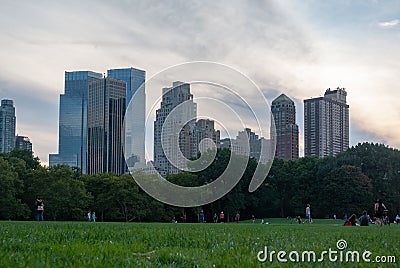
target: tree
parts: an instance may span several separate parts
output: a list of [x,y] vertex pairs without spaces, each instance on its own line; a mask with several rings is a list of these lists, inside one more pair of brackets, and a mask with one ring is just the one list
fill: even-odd
[[6,219],[27,218],[29,214],[29,210],[26,204],[23,204],[20,199],[16,196],[20,195],[23,189],[23,182],[18,178],[18,174],[14,171],[12,166],[2,157],[0,155],[0,171],[1,169],[0,178],[0,219]]
[[86,193],[85,186],[83,182],[74,178],[74,173],[70,167],[65,165],[57,165],[47,169],[45,173],[40,173],[41,176],[36,176],[31,186],[36,195],[41,197],[44,199],[45,209],[45,215],[53,220],[83,220],[86,216],[86,210],[91,199],[90,195]]
[[296,162],[292,161],[285,161],[281,159],[275,158],[269,174],[268,179],[272,187],[273,187],[275,200],[273,201],[273,205],[278,208],[280,218],[281,217],[285,217],[289,215],[293,214],[293,209],[296,205],[297,198],[296,197],[296,191],[298,188],[298,178],[294,173]]
[[344,165],[329,172],[322,180],[318,197],[319,202],[314,205],[315,214],[321,217],[328,217],[334,214],[350,214],[354,213],[358,215],[364,210],[367,210],[372,207],[372,186],[371,181],[367,176],[362,173],[360,168],[348,165]]
[[37,169],[40,165],[40,161],[39,158],[34,156],[32,152],[28,150],[24,150],[14,149],[14,150],[5,154],[3,154],[3,157],[8,160],[8,159],[13,157],[16,158],[23,160],[26,164],[26,168],[29,169],[33,170]]

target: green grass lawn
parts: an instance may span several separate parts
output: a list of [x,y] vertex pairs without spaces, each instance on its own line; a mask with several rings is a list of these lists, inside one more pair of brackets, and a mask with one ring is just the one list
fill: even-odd
[[0,267],[257,267],[261,266],[270,267],[316,267],[315,263],[289,262],[285,264],[278,262],[275,255],[274,261],[261,263],[257,259],[257,253],[267,246],[269,251],[308,251],[312,250],[319,254],[325,250],[337,250],[336,243],[340,238],[348,241],[346,250],[363,252],[367,250],[372,252],[371,261],[378,255],[386,256],[395,255],[397,264],[380,264],[328,262],[328,257],[317,266],[330,267],[396,267],[400,262],[400,225],[359,227],[344,227],[341,220],[315,220],[313,224],[290,224],[288,219],[265,219],[268,225],[255,224],[242,222],[238,224],[215,224],[121,223],[51,222],[0,222]]

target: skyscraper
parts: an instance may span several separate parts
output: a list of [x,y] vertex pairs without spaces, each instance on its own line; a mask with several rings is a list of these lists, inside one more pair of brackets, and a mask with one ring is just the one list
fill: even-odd
[[15,108],[12,100],[5,99],[1,100],[0,113],[0,153],[7,153],[13,150],[15,146],[16,119],[15,112]]
[[88,97],[87,97],[89,85],[94,82],[100,80],[103,76],[102,74],[89,71],[77,71],[73,72],[65,72],[65,91],[60,96],[59,127],[59,139],[58,154],[49,154],[49,162],[50,166],[61,164],[65,164],[73,167],[77,167],[81,168],[82,172],[86,174],[87,150],[87,103]]
[[296,123],[296,111],[294,102],[288,97],[284,94],[282,94],[273,101],[271,107],[272,117],[273,115],[275,126],[275,134],[273,128],[271,128],[271,138],[275,140],[276,148],[275,153],[275,157],[287,160],[295,160],[299,158],[299,129]]
[[213,120],[205,119],[200,119],[195,123],[195,127],[191,136],[193,140],[191,144],[192,148],[192,157],[196,156],[198,152],[204,152],[215,147],[213,145],[214,143],[216,148],[220,148],[220,131],[215,129]]
[[316,156],[320,157],[331,156],[335,156],[339,153],[347,150],[349,146],[349,105],[346,104],[346,99],[347,93],[344,88],[338,88],[335,90],[327,89],[323,97],[308,99],[304,100],[304,125],[305,131],[304,135],[305,151],[305,156]]
[[[126,109],[128,109],[128,105],[132,100],[131,106],[128,112],[132,113],[130,117],[132,122],[125,125],[125,155],[130,156],[127,160],[130,166],[136,168],[142,168],[146,165],[145,154],[145,119],[146,107],[145,80],[146,72],[143,70],[132,68],[125,68],[121,69],[111,69],[107,71],[108,77],[117,79],[126,82]],[[135,94],[135,99],[131,99]]]
[[154,123],[154,166],[159,173],[164,177],[168,174],[172,174],[179,173],[186,163],[180,156],[180,151],[185,158],[190,158],[192,154],[190,143],[190,139],[188,136],[193,131],[195,124],[197,112],[197,107],[193,100],[193,96],[190,92],[190,83],[174,82],[172,87],[168,88],[163,88],[161,107],[156,112],[156,119]]
[[106,173],[124,174],[125,170],[125,162],[123,154],[123,147],[124,138],[123,123],[126,106],[126,82],[115,79],[109,78],[105,78],[89,84],[88,97],[88,133],[87,137],[88,143],[87,149],[88,153],[87,162],[87,174]]
[[258,160],[259,160],[261,153],[261,140],[258,135],[249,128],[245,128],[244,131],[239,131],[237,137],[236,135],[236,139],[232,139],[230,142],[230,147],[231,151],[237,154],[252,157]]
[[25,136],[21,136],[17,135],[16,138],[15,145],[15,149],[23,150],[27,150],[32,151],[32,144],[29,138]]

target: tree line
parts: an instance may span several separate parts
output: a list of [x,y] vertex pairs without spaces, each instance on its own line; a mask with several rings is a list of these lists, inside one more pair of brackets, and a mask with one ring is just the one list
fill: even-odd
[[[0,219],[21,220],[33,219],[36,197],[43,197],[45,204],[45,220],[55,220],[59,221],[70,220],[78,221],[85,220],[88,210],[96,211],[98,221],[161,221],[170,221],[174,216],[178,221],[185,211],[188,222],[196,222],[199,211],[203,209],[206,221],[211,222],[214,214],[223,211],[230,221],[239,211],[242,219],[250,219],[253,214],[257,218],[304,216],[306,204],[311,204],[313,218],[328,218],[334,215],[340,217],[354,213],[360,214],[364,209],[373,215],[373,205],[378,198],[383,200],[393,218],[400,210],[400,151],[381,144],[361,143],[334,157],[317,158],[313,157],[304,157],[294,161],[274,160],[270,171],[264,182],[255,192],[249,193],[248,187],[257,166],[256,160],[250,158],[242,178],[230,192],[218,200],[201,207],[187,208],[176,207],[164,204],[147,195],[136,183],[131,175],[99,174],[89,176],[81,173],[79,169],[61,165],[46,167],[40,166],[40,160],[28,151],[15,150],[6,154],[0,154]],[[209,183],[218,177],[224,170],[230,160],[230,150],[218,150],[215,161],[203,171],[192,173],[186,172],[167,176],[167,180],[183,186],[197,186]]]

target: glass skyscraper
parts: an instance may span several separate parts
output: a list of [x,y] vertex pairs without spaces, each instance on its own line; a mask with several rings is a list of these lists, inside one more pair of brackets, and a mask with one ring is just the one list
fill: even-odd
[[50,166],[58,164],[65,164],[73,167],[77,167],[81,168],[82,172],[86,174],[87,144],[87,112],[88,90],[90,84],[103,78],[102,74],[89,71],[77,71],[73,72],[65,72],[65,91],[60,96],[59,127],[59,141],[58,154],[49,154],[49,162]]
[[88,134],[87,138],[88,144],[87,150],[88,154],[87,163],[87,173],[91,175],[99,173],[114,173],[119,175],[124,173],[126,165],[124,160],[123,149],[124,136],[123,129],[123,124],[126,106],[126,83],[116,79],[106,78],[90,84],[88,94]]
[[15,145],[16,120],[15,112],[15,108],[12,100],[5,99],[1,100],[0,113],[0,153],[7,153],[13,150]]
[[[146,72],[143,70],[132,68],[112,69],[108,70],[107,73],[108,78],[114,78],[126,82],[126,111],[132,113],[132,122],[131,122],[125,126],[125,155],[131,157],[127,157],[128,166],[135,169],[145,167],[146,162],[145,157],[145,121],[146,107],[145,80]],[[134,99],[131,98],[135,95]]]
[[24,136],[16,136],[15,143],[15,149],[24,150],[28,150],[32,152],[32,143],[28,137]]

